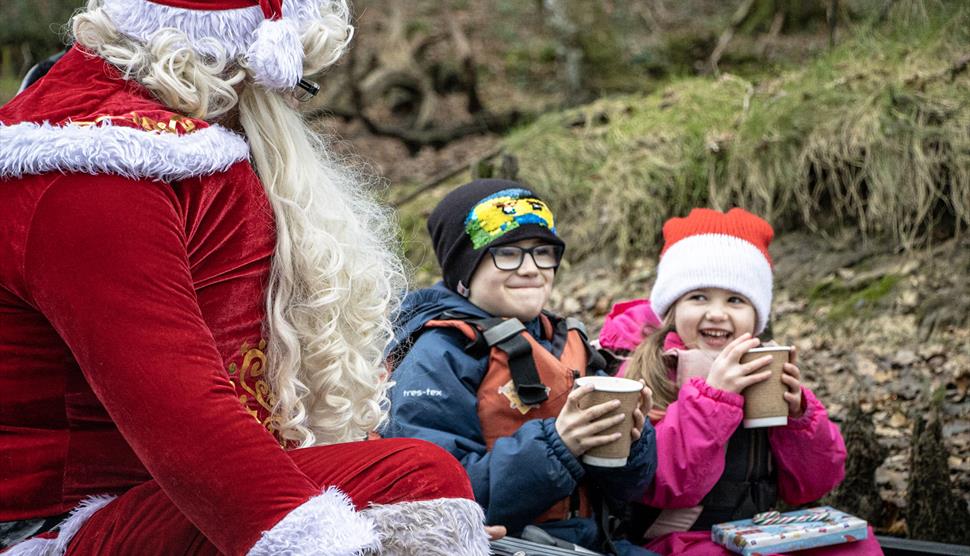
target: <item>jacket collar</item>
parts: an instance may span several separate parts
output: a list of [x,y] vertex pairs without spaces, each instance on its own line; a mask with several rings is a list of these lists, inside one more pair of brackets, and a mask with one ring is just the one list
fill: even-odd
[[[396,321],[399,325],[395,328],[395,336],[390,348],[389,352],[420,330],[428,321],[440,316],[445,310],[475,318],[489,318],[493,316],[470,302],[465,298],[445,286],[443,282],[439,281],[434,286],[410,292],[404,299]],[[542,333],[541,319],[537,318],[525,324],[526,330],[537,339],[545,339]]]

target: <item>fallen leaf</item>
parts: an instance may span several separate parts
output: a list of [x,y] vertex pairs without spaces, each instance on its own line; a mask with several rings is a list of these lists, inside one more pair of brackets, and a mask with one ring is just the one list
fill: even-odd
[[897,351],[891,363],[895,367],[908,367],[914,364],[919,359],[915,352],[907,349]]
[[876,371],[873,375],[873,379],[880,384],[885,384],[893,379],[893,374],[889,372],[883,371]]
[[876,362],[866,357],[858,356],[855,361],[856,370],[860,375],[874,376],[878,369]]
[[902,437],[904,433],[897,429],[898,428],[893,428],[881,426],[876,426],[875,431],[878,436],[892,438],[897,438]]
[[895,428],[900,428],[908,424],[908,420],[904,414],[899,412],[895,412],[892,416],[889,421],[890,425]]

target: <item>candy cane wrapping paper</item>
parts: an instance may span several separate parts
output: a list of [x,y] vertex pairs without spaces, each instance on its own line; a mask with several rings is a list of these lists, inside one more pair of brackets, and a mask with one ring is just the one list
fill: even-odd
[[803,521],[786,523],[754,524],[751,519],[735,521],[715,525],[712,529],[712,540],[730,550],[745,556],[757,556],[850,542],[865,539],[868,534],[868,528],[865,520],[827,506],[784,513],[770,518],[779,520],[818,518],[820,513],[827,513],[827,517],[821,521]]

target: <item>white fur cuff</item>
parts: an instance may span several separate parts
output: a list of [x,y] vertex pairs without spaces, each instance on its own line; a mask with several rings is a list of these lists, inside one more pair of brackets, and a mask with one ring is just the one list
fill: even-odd
[[87,497],[70,513],[69,517],[58,526],[58,536],[54,538],[34,538],[16,544],[3,554],[7,556],[60,556],[66,553],[67,547],[75,535],[91,516],[116,498],[116,496],[106,495]]
[[474,501],[460,498],[445,498],[431,500],[372,506],[362,511],[376,523],[382,546],[381,556],[486,556],[490,554],[489,542],[484,529],[484,514],[481,507]]
[[249,556],[261,556],[282,555],[357,556],[366,550],[378,551],[380,546],[374,523],[362,513],[357,512],[349,498],[336,488],[331,487],[322,494],[311,499],[293,510],[270,530],[264,532],[261,538],[249,551]]

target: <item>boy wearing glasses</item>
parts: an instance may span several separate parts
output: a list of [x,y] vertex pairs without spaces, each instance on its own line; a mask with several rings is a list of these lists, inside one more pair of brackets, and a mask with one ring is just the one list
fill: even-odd
[[[608,402],[580,410],[579,403],[589,387],[573,389],[575,377],[601,372],[603,362],[587,344],[582,324],[544,311],[564,249],[551,209],[532,191],[518,183],[504,180],[476,180],[449,193],[430,214],[428,225],[443,278],[436,286],[409,293],[399,314],[397,335],[389,359],[393,367],[390,419],[382,434],[389,437],[416,437],[436,443],[454,455],[468,472],[477,501],[485,508],[487,524],[505,526],[511,535],[519,535],[531,523],[555,537],[589,549],[621,554],[648,553],[628,542],[611,539],[600,523],[608,505],[613,507],[642,493],[652,480],[656,459],[653,431],[640,409],[636,410],[631,454],[626,467],[608,469],[585,466],[579,457],[590,448],[616,440],[615,436],[602,433],[623,417],[616,413],[618,402]],[[644,387],[641,408],[650,406],[650,392]]]

